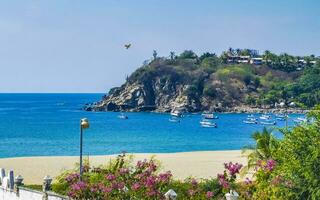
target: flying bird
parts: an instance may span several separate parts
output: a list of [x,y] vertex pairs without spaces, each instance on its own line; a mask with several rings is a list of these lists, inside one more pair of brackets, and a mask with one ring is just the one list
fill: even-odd
[[131,46],[131,44],[126,44],[123,46],[127,49],[129,49]]

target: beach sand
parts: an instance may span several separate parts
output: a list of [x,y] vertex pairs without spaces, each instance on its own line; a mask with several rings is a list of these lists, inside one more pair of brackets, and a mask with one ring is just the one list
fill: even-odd
[[[173,174],[175,179],[184,179],[190,176],[197,178],[205,178],[216,177],[217,173],[223,172],[223,163],[231,161],[246,164],[246,158],[241,156],[241,150],[236,150],[234,151],[204,151],[194,152],[172,153],[148,153],[134,154],[134,161],[141,160],[154,156],[157,160],[161,161],[162,167],[161,171],[165,171],[170,170]],[[42,184],[42,180],[45,175],[49,175],[52,177],[59,175],[64,170],[74,168],[76,162],[79,162],[79,157],[75,156],[54,156],[50,157],[30,157],[8,158],[0,159],[0,168],[5,168],[6,170],[13,169],[16,177],[19,174],[23,176],[25,184]],[[110,155],[106,156],[89,156],[90,165],[97,166],[107,163],[111,158],[115,158],[117,155]],[[87,159],[87,156],[83,157]]]

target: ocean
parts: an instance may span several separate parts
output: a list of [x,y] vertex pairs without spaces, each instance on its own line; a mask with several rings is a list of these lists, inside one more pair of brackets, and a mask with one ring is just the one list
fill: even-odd
[[[119,113],[113,112],[86,112],[81,109],[85,103],[89,103],[100,100],[103,94],[0,94],[0,157],[44,156],[79,155],[79,122],[81,118],[89,118],[90,128],[84,130],[83,149],[84,155],[96,155],[115,154],[123,152],[138,153],[160,153],[217,150],[237,150],[254,142],[250,137],[253,132],[262,130],[263,126],[246,124],[242,122],[248,114],[218,114],[218,128],[204,128],[199,125],[201,114],[192,114],[184,116],[180,123],[169,122],[170,114],[148,113],[125,113],[128,117],[127,121],[118,118]],[[293,125],[292,119],[300,115],[290,115],[289,125]],[[284,122],[278,122],[278,127],[284,127]],[[277,137],[281,137],[280,133],[275,132]]]

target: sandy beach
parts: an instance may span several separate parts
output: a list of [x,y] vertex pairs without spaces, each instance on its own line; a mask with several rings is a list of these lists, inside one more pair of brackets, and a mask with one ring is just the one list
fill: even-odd
[[[241,156],[241,150],[236,150],[234,151],[208,151],[194,152],[172,153],[160,153],[150,154],[146,153],[138,154],[133,154],[135,161],[144,159],[153,156],[162,163],[162,171],[172,170],[171,171],[176,179],[183,179],[192,176],[196,178],[207,178],[216,176],[218,173],[223,171],[223,163],[231,161],[234,162],[238,162],[244,164],[246,163],[246,158]],[[42,178],[46,175],[50,175],[51,177],[55,177],[64,170],[68,169],[72,169],[79,158],[76,156],[54,156],[52,157],[30,157],[8,158],[0,159],[0,168],[5,168],[6,170],[13,169],[15,173],[15,176],[19,174],[23,176],[25,184],[42,184]],[[97,166],[107,163],[112,158],[116,157],[116,155],[109,155],[105,156],[89,156],[90,165]]]

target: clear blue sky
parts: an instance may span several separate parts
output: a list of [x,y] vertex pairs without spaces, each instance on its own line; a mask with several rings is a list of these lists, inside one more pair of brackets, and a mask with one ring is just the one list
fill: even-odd
[[[156,49],[160,56],[166,56],[171,51],[180,52],[185,49],[191,49],[198,53],[206,51],[220,53],[229,47],[240,48],[252,48],[262,51],[268,49],[277,53],[285,52],[297,55],[313,54],[320,55],[320,17],[319,12],[320,0],[270,0],[266,1],[250,0],[154,0],[92,0],[88,1],[72,0],[1,0],[0,5],[0,92],[105,92],[111,87],[120,85],[124,82],[126,74],[130,74],[145,60],[152,56],[152,50]],[[123,43],[131,42],[133,46],[128,50],[123,49]]]

